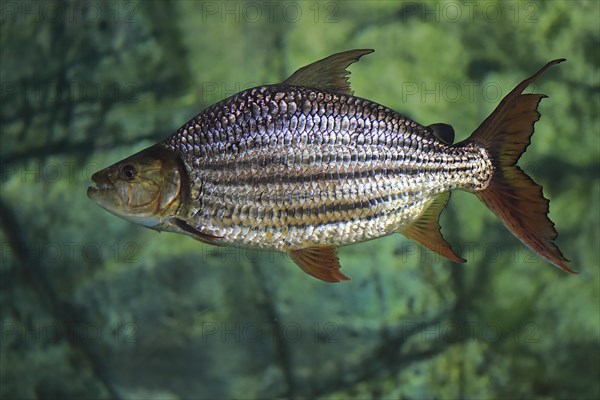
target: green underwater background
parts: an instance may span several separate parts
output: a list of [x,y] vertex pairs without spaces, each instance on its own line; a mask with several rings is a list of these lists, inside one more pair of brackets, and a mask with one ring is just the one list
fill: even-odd
[[[596,1],[453,1],[431,2],[365,1],[172,1],[0,2],[0,129],[1,135],[0,252],[0,397],[4,399],[57,398],[129,399],[302,398],[345,399],[480,399],[489,398],[600,399],[600,3]],[[304,274],[285,254],[230,247],[211,247],[179,234],[158,233],[108,214],[85,196],[92,173],[166,137],[205,107],[248,87],[282,81],[296,69],[334,53],[355,48],[375,48],[375,52],[350,67],[354,94],[381,103],[426,125],[440,121],[454,125],[458,141],[470,135],[509,90],[553,58],[568,59],[550,70],[527,91],[547,94],[532,142],[519,165],[543,187],[559,235],[556,241],[579,275],[570,275],[545,262],[517,240],[473,194],[455,191],[441,218],[442,233],[468,263],[455,265],[398,234],[340,249],[340,262],[351,281],[330,285]]]

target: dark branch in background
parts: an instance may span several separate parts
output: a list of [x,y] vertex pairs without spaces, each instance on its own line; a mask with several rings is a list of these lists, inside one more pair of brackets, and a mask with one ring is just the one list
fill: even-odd
[[266,282],[267,280],[262,272],[261,268],[255,259],[251,259],[251,266],[257,279],[257,283],[264,301],[262,307],[268,319],[278,326],[274,330],[274,344],[279,364],[282,370],[287,387],[287,393],[281,395],[286,398],[295,398],[296,387],[293,372],[293,367],[290,349],[284,336],[283,331],[279,326],[280,322],[276,308],[272,301],[273,295],[267,286]]
[[[109,134],[104,123],[106,115],[110,109],[120,104],[124,104],[127,99],[105,96],[96,101],[80,100],[73,102],[68,99],[56,101],[49,105],[45,104],[35,110],[24,98],[16,115],[8,117],[0,115],[0,126],[23,121],[23,128],[19,134],[19,141],[28,140],[25,133],[30,131],[33,115],[47,114],[52,116],[52,122],[47,129],[51,131],[62,122],[64,127],[69,127],[73,120],[85,116],[82,112],[76,113],[75,104],[79,105],[83,104],[98,105],[101,110],[85,111],[85,114],[90,115],[95,121],[87,135],[85,141],[78,143],[71,141],[68,134],[59,139],[37,141],[39,147],[29,146],[29,150],[19,150],[0,155],[6,162],[26,161],[30,159],[40,159],[47,155],[64,154],[74,154],[81,157],[81,150],[87,154],[95,151],[98,136]],[[138,141],[149,139],[157,141],[167,136],[170,132],[157,129],[155,132],[124,140],[116,136],[112,137],[113,141],[108,145],[132,144]],[[148,84],[137,88],[136,95],[148,92],[159,92],[164,88],[170,85],[168,81],[160,84]],[[57,118],[62,114],[67,107],[69,111],[64,121],[58,122]],[[33,132],[34,135],[40,132]]]
[[[151,39],[156,41],[161,49],[163,55],[160,68],[161,71],[173,71],[168,81],[169,86],[158,92],[164,95],[166,93],[179,93],[190,88],[191,78],[190,64],[188,60],[188,50],[183,42],[183,38],[186,37],[186,32],[182,31],[179,24],[174,22],[180,20],[179,10],[171,4],[167,2],[138,2],[137,4],[149,20],[152,31],[150,33]],[[175,63],[171,60],[179,60]],[[172,23],[164,23],[167,21]]]
[[[124,103],[134,101],[136,95],[152,92],[161,97],[174,95],[189,87],[189,63],[171,63],[172,58],[181,58],[183,46],[177,24],[168,22],[177,20],[177,11],[170,5],[146,8],[144,3],[139,7],[152,15],[138,17],[153,19],[151,24],[117,24],[107,32],[103,32],[111,21],[99,22],[97,32],[93,28],[82,31],[74,29],[67,20],[49,21],[43,18],[36,23],[28,25],[31,29],[14,32],[13,47],[26,46],[46,63],[34,64],[33,70],[25,75],[16,70],[9,82],[3,73],[3,84],[14,84],[13,90],[3,91],[0,101],[0,127],[3,131],[9,124],[16,124],[18,129],[7,142],[18,144],[16,151],[4,148],[0,155],[0,168],[10,163],[44,160],[53,155],[71,155],[85,159],[98,150],[97,137],[110,135],[106,127],[106,115],[112,109]],[[73,323],[91,323],[82,309],[61,299],[57,290],[61,277],[51,276],[43,262],[38,259],[32,245],[40,241],[19,220],[19,215],[0,197],[0,226],[15,260],[12,268],[1,271],[1,285],[3,290],[14,290],[23,281],[38,298],[41,307],[58,322],[68,326]],[[115,66],[133,67],[123,63],[120,58],[124,49],[123,42],[115,43],[113,39],[116,30],[121,30],[128,39],[135,38],[141,49],[150,41],[158,41],[158,50],[166,55],[158,65],[145,65],[147,76],[133,86],[134,92],[117,81],[99,82],[97,76],[99,60],[112,61]],[[91,370],[111,398],[121,398],[106,367],[102,347],[89,343],[80,330],[73,330],[65,339],[73,350],[89,363]],[[159,140],[170,132],[155,132],[124,140],[115,135],[103,141],[108,146],[133,144],[145,140]],[[91,98],[71,92],[75,84],[86,82],[102,85],[102,96]],[[90,127],[83,140],[75,142],[69,133],[82,117],[91,120]],[[159,37],[144,30],[147,25],[159,27]],[[43,121],[43,127],[34,129],[36,121]],[[158,80],[152,69],[162,72]],[[50,35],[43,41],[38,40],[41,35]],[[12,303],[6,306],[18,311]],[[56,88],[57,93],[52,93],[51,88]]]
[[[107,32],[108,21],[98,21],[97,31],[91,30],[81,34],[69,29],[69,21],[57,21],[50,23],[50,45],[46,47],[40,46],[33,49],[44,59],[51,60],[49,64],[38,64],[31,76],[20,77],[14,82],[2,82],[15,84],[17,91],[3,91],[0,102],[3,106],[0,110],[0,125],[22,122],[20,130],[16,135],[16,143],[31,142],[54,148],[67,142],[69,138],[68,132],[64,138],[55,138],[55,128],[64,127],[67,132],[80,115],[75,114],[77,105],[99,105],[100,110],[91,112],[94,122],[87,137],[91,138],[107,134],[105,127],[106,114],[113,107],[121,103],[133,101],[132,96],[150,92],[162,97],[179,94],[190,87],[191,74],[187,62],[168,62],[173,59],[180,59],[186,54],[182,42],[183,34],[176,25],[164,21],[177,21],[177,11],[173,6],[141,3],[139,5],[144,14],[141,18],[150,20],[150,24],[135,24],[136,28],[149,25],[149,31],[143,28],[133,30],[130,24],[116,24]],[[99,60],[116,60],[115,65],[120,67],[124,43],[113,44],[113,31],[126,31],[125,35],[130,39],[135,39],[141,49],[149,42],[156,41],[163,56],[157,65],[146,66],[147,72],[140,82],[134,85],[135,92],[124,89],[118,80],[105,82],[101,89],[115,88],[120,91],[116,94],[111,90],[102,90],[101,98],[88,99],[67,95],[48,100],[50,84],[61,92],[75,83],[87,82],[94,83]],[[34,32],[20,38],[25,45],[33,44],[45,25],[41,23],[33,25]],[[48,118],[47,129],[32,131],[33,120],[41,116]],[[28,158],[27,152],[23,151],[18,154],[0,154],[8,162]],[[90,46],[87,41],[91,38],[102,38],[102,45]],[[34,158],[44,158],[41,149],[33,149]],[[37,93],[38,100],[32,103],[26,94]],[[156,74],[152,74],[152,68],[160,73],[161,79],[156,80]],[[154,138],[162,138],[170,132],[161,132]],[[82,151],[81,145],[74,145],[75,150]],[[69,77],[78,77],[74,82]],[[89,152],[95,147],[91,146]]]
[[[29,246],[30,241],[19,224],[12,209],[0,198],[0,227],[8,239],[21,268],[14,267],[10,270],[17,274],[22,274],[23,280],[32,285],[41,305],[58,321],[67,326],[75,322],[80,323],[87,323],[85,316],[71,305],[60,301],[46,274],[46,269],[35,260],[31,255],[36,253]],[[67,335],[67,339],[74,348],[78,348],[87,359],[94,373],[113,399],[121,399],[120,395],[112,385],[107,370],[102,361],[103,357],[100,351],[89,345],[79,330],[73,330],[72,334]]]
[[443,353],[451,343],[435,339],[427,349],[419,351],[413,351],[409,353],[403,352],[404,347],[411,338],[416,337],[429,328],[446,320],[449,315],[442,313],[431,319],[419,322],[412,321],[418,329],[407,332],[401,330],[388,334],[387,339],[378,346],[369,357],[359,361],[360,365],[348,365],[348,370],[358,371],[357,376],[353,376],[351,380],[343,380],[343,370],[329,378],[329,382],[321,382],[321,386],[326,389],[312,393],[310,397],[324,397],[356,386],[361,383],[388,376],[393,376],[414,363],[424,361]]
[[[20,162],[24,162],[49,156],[58,155],[75,155],[82,158],[86,158],[96,151],[95,145],[96,141],[92,136],[85,140],[78,142],[71,142],[65,138],[53,143],[38,147],[34,147],[29,150],[20,152],[16,152],[0,158],[0,163],[3,165]],[[156,140],[162,134],[158,132],[154,132],[149,134],[129,139],[120,140],[115,144],[122,145],[132,145],[147,140]]]
[[287,30],[285,26],[284,26],[279,19],[277,24],[273,25],[273,28],[277,31],[274,35],[274,40],[273,45],[275,56],[270,58],[272,63],[278,61],[278,68],[273,68],[278,72],[279,78],[283,81],[286,77],[294,71],[286,71],[285,67],[285,63],[282,61],[285,59],[286,47],[285,37]]
[[[70,31],[69,22],[65,20],[48,23],[46,19],[40,19],[40,23],[31,25],[31,31],[20,30],[15,36],[13,47],[25,44],[37,55],[48,62],[35,64],[30,76],[21,76],[13,83],[17,85],[16,96],[11,93],[1,99],[3,112],[0,118],[0,124],[4,126],[12,121],[22,123],[21,130],[14,135],[17,143],[37,143],[40,147],[18,153],[2,154],[1,164],[32,158],[46,159],[49,155],[88,152],[94,147],[92,140],[84,145],[69,143],[67,139],[56,139],[58,126],[71,127],[75,118],[75,104],[79,99],[68,96],[60,101],[50,101],[48,88],[53,84],[58,88],[69,87],[69,76],[90,76],[85,72],[94,71],[100,55],[97,47],[84,45],[88,34],[97,35],[88,31],[84,35]],[[46,268],[34,255],[35,251],[31,244],[36,242],[36,238],[29,235],[18,219],[18,214],[0,197],[0,226],[14,255],[15,263],[9,270],[2,272],[2,290],[16,289],[16,282],[24,282],[38,298],[39,305],[57,322],[67,326],[75,322],[86,323],[87,317],[77,307],[61,300],[53,283],[61,281],[50,277]],[[112,384],[101,350],[89,344],[81,331],[74,330],[64,338],[74,350],[88,363],[93,374],[111,398],[118,399],[122,397]],[[30,78],[44,76],[39,87],[47,89],[34,91],[38,97],[32,104],[27,95],[31,89]],[[33,122],[36,117],[45,117],[46,130],[32,130]],[[48,46],[39,45],[38,37],[49,33]],[[107,107],[101,107],[102,112],[94,121],[104,120]],[[50,24],[48,32],[43,28]],[[80,68],[75,67],[82,61]]]

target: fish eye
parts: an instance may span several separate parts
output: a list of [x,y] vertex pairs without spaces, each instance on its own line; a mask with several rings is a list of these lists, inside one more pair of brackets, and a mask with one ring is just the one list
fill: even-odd
[[136,170],[134,166],[130,164],[126,164],[128,165],[123,166],[121,170],[121,175],[123,179],[130,181],[134,179],[136,175]]

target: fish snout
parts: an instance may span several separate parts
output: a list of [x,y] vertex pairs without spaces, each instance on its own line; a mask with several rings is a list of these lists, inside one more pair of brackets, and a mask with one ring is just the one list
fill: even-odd
[[114,184],[109,180],[108,174],[106,170],[102,170],[95,173],[91,176],[91,179],[96,186],[89,186],[87,190],[87,194],[90,199],[95,200],[95,196],[100,192],[114,189]]

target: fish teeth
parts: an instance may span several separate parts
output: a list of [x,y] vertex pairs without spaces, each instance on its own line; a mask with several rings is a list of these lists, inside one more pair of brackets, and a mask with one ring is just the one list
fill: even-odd
[[108,189],[112,189],[113,187],[113,185],[109,183],[101,182],[94,182],[96,186],[95,189],[103,190]]

